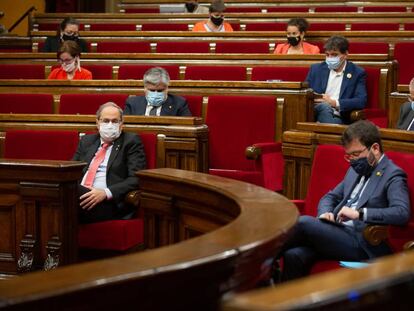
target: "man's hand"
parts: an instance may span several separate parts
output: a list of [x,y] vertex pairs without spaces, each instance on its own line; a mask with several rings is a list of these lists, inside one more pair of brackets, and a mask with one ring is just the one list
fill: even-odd
[[106,198],[106,194],[104,190],[102,189],[97,189],[90,187],[86,187],[92,190],[84,194],[80,197],[80,204],[81,208],[85,210],[89,210],[93,208],[99,203],[105,200]]
[[322,97],[320,98],[315,98],[314,101],[316,103],[326,102],[327,103],[334,108],[336,108],[336,101],[330,97],[330,96],[326,94],[322,94]]
[[339,212],[337,216],[337,221],[340,222],[351,220],[354,220],[359,218],[359,212],[352,208],[345,206],[339,211]]
[[328,220],[334,222],[335,220],[334,218],[334,214],[330,212],[326,212],[328,213],[324,213],[319,216],[319,218]]

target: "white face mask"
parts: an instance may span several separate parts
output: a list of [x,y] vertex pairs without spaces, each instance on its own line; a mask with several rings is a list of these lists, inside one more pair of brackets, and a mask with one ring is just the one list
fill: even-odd
[[73,62],[69,64],[64,64],[63,62],[62,66],[63,70],[68,73],[70,73],[74,71],[76,67],[76,60],[73,61]]
[[114,123],[111,122],[107,123],[100,123],[99,130],[100,135],[102,139],[106,142],[111,142],[115,140],[119,137],[121,133],[120,128],[120,124],[118,123]]

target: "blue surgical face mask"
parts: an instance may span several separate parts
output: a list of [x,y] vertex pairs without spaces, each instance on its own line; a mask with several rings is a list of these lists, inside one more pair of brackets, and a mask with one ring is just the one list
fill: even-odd
[[414,101],[411,101],[411,108],[414,112]]
[[325,61],[328,66],[329,69],[331,70],[335,70],[339,68],[342,62],[340,56],[336,56],[334,57],[326,57],[326,59]]
[[147,101],[149,105],[159,107],[157,106],[161,106],[165,100],[165,96],[164,92],[162,92],[152,91],[148,90],[146,96]]

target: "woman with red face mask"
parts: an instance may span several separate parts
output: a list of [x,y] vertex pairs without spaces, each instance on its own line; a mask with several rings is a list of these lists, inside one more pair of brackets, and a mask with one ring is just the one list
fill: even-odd
[[224,16],[225,6],[222,1],[213,1],[209,8],[209,19],[206,21],[199,22],[194,25],[193,32],[232,32],[233,30],[232,26],[228,23],[224,21]]
[[69,40],[63,42],[57,53],[58,62],[62,65],[59,67],[54,69],[49,75],[48,79],[73,80],[92,80],[92,73],[86,69],[80,67],[80,49],[77,43],[73,41]]

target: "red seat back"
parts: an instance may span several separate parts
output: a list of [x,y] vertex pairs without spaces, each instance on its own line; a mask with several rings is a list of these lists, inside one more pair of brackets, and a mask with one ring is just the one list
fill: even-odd
[[202,115],[203,96],[199,95],[182,95],[187,101],[188,106],[190,111],[191,111],[192,115],[193,116],[197,117],[201,117]]
[[150,23],[146,24],[142,24],[142,26],[141,30],[144,31],[187,31],[189,30],[188,25],[189,24],[181,23],[182,24],[174,23]]
[[127,79],[131,79],[142,80],[145,72],[149,69],[154,67],[159,66],[165,69],[169,74],[171,80],[178,80],[179,78],[179,66],[177,65],[121,65],[119,68],[118,75],[118,79],[123,80]]
[[139,137],[140,137],[144,147],[144,149],[146,160],[146,168],[148,169],[152,169],[157,167],[156,163],[157,157],[157,134],[155,133],[141,132],[143,133],[139,133]]
[[241,12],[248,13],[259,13],[261,12],[261,8],[259,7],[227,7],[226,10],[227,13],[243,13]]
[[346,24],[344,23],[311,23],[308,30],[311,31],[345,31],[346,29]]
[[230,24],[232,27],[233,31],[240,31],[240,24],[235,22],[231,22]]
[[97,52],[100,53],[150,53],[151,51],[150,43],[145,41],[141,42],[121,42],[109,41],[107,42],[99,42],[97,45]]
[[405,6],[365,6],[363,8],[363,12],[407,12],[407,10]]
[[34,114],[49,114],[53,113],[53,95],[49,94],[9,94],[5,93],[0,95],[0,113],[11,113]]
[[399,29],[399,23],[352,23],[351,26],[351,30],[354,31],[398,31]]
[[29,130],[8,130],[5,137],[4,158],[25,159],[58,160],[71,160],[77,148],[79,140],[78,132],[74,131],[67,131],[59,130],[55,131]]
[[94,80],[111,80],[112,78],[112,65],[83,65],[82,63],[82,68],[84,68],[90,71]]
[[44,65],[38,64],[0,64],[0,79],[45,79],[45,69]]
[[246,31],[285,31],[287,26],[287,24],[286,23],[272,22],[260,22],[252,23],[254,22],[250,23],[247,23],[246,26]]
[[[370,67],[364,67],[364,71],[365,70],[367,74],[366,82],[367,94],[368,96],[367,101],[366,108],[379,108],[379,91],[380,77],[381,73],[380,72],[380,68]],[[382,95],[386,96],[386,93]]]
[[277,7],[271,7],[267,8],[267,12],[298,12],[305,13],[309,12],[309,8],[304,6],[279,6]]
[[414,30],[414,23],[405,23],[404,26],[404,30],[410,30],[410,31]]
[[269,44],[266,42],[243,42],[237,41],[239,42],[224,41],[226,42],[216,42],[216,53],[224,53],[228,54],[229,53],[252,54],[258,54],[260,53],[265,54],[269,54]]
[[125,13],[160,13],[159,7],[142,7],[138,8],[127,8],[125,9]]
[[389,52],[389,44],[385,42],[350,42],[349,49],[349,53],[352,54],[388,54]]
[[216,169],[243,170],[254,170],[254,161],[250,161],[245,158],[245,148],[255,143],[272,142],[275,140],[275,129],[276,101],[275,97],[269,96],[210,96],[207,107],[206,123],[209,128],[209,136],[210,168]]
[[117,23],[119,24],[111,23],[105,23],[101,24],[91,24],[90,26],[90,30],[93,31],[136,31],[136,25],[134,24],[123,24]]
[[233,81],[245,81],[247,78],[246,68],[242,66],[187,66],[185,73],[185,80],[210,80]]
[[158,42],[157,45],[157,53],[209,53],[210,51],[210,47],[209,42]]
[[113,102],[117,104],[120,108],[124,109],[125,104],[128,94],[62,94],[60,98],[60,102],[59,111],[60,114],[92,114],[94,115],[100,106],[108,102]]
[[414,47],[414,42],[396,42],[394,50],[394,59],[398,60],[399,66],[399,71],[398,84],[409,84],[410,80],[414,77],[414,63],[412,60],[412,56],[411,52],[413,51]]
[[307,67],[296,67],[274,66],[267,66],[269,67],[261,66],[257,66],[252,68],[252,73],[251,80],[256,81],[278,80],[285,81],[305,81],[309,68]]
[[358,11],[358,7],[354,6],[318,6],[316,7],[315,8],[315,12],[356,12]]

